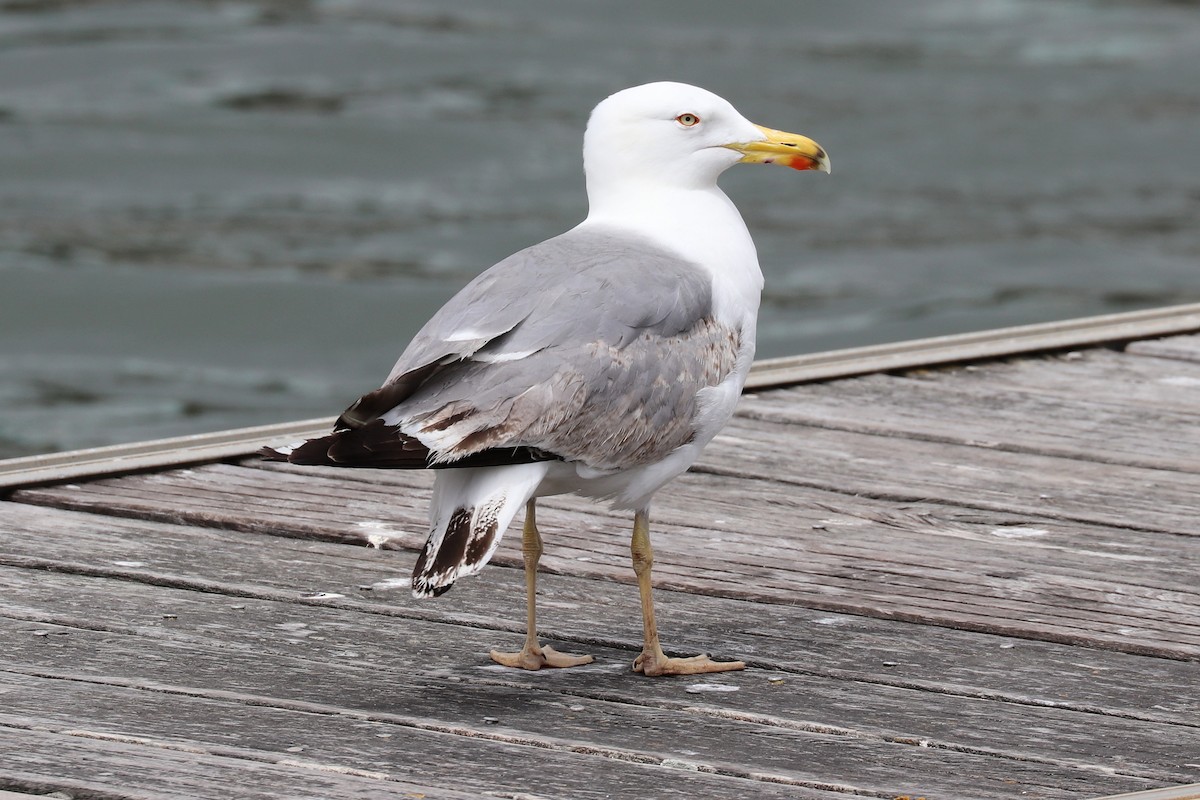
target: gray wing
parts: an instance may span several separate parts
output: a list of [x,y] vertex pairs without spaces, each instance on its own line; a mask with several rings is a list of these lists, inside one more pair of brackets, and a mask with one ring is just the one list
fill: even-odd
[[512,256],[481,275],[447,303],[412,340],[383,387],[350,407],[338,424],[358,429],[370,424],[377,434],[416,439],[430,449],[434,462],[451,462],[501,448],[528,448],[601,469],[630,466],[656,460],[690,440],[698,390],[719,383],[735,366],[740,334],[712,320],[711,280],[703,270],[646,240],[597,231],[573,231]]

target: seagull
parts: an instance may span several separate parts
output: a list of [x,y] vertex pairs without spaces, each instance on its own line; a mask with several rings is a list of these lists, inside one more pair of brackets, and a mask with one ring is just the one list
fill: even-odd
[[458,579],[481,571],[517,513],[525,508],[522,542],[527,598],[527,634],[521,651],[489,653],[498,664],[527,669],[579,666],[593,657],[559,652],[538,642],[536,618],[537,565],[544,548],[535,515],[536,498],[572,492],[633,513],[631,552],[641,600],[644,645],[632,668],[648,676],[694,674],[744,669],[742,661],[715,661],[707,655],[668,658],[659,642],[651,588],[650,502],[658,490],[689,468],[732,415],[754,357],[757,313],[763,281],[754,244],[738,210],[717,185],[719,175],[736,163],[762,163],[829,172],[830,162],[820,145],[806,137],[752,124],[724,98],[681,82],[655,82],[619,91],[596,105],[586,127],[583,150],[589,211],[585,220],[567,232],[514,254],[479,275],[436,312],[410,343],[381,387],[359,398],[338,418],[331,433],[290,448],[263,448],[265,456],[304,465],[436,470],[428,536],[414,568],[411,591],[419,598],[441,595]]

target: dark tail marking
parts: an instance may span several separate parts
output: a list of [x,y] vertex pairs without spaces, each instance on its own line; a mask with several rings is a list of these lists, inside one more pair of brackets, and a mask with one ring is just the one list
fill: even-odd
[[471,522],[474,508],[458,508],[453,512],[443,534],[439,537],[437,530],[432,531],[414,567],[412,582],[414,593],[420,596],[438,596],[449,590],[454,580],[453,569],[462,563],[471,535]]
[[449,590],[454,581],[462,575],[476,572],[486,563],[498,533],[498,521],[499,503],[490,503],[477,514],[475,508],[458,508],[451,515],[443,534],[433,530],[414,567],[412,582],[414,594],[418,596],[437,596]]

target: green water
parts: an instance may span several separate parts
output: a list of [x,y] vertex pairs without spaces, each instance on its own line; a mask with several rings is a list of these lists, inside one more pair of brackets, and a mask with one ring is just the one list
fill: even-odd
[[0,2],[0,457],[332,414],[383,379],[405,342],[442,300],[495,260],[574,225],[586,213],[578,148],[589,108],[611,91],[650,80],[683,80],[715,90],[760,124],[809,134],[830,150],[833,176],[748,167],[732,170],[723,183],[753,231],[767,279],[759,354],[771,356],[1198,300],[1200,287],[1200,6],[1195,3],[1037,0],[684,3],[298,2],[148,3]]

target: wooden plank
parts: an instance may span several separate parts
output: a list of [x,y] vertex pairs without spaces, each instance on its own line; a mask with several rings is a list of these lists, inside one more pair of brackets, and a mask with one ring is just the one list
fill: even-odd
[[[842,541],[847,527],[859,538],[876,529],[885,538],[873,546],[877,555],[896,553],[911,544],[923,564],[940,565],[939,548],[929,553],[929,537],[966,538],[989,545],[954,558],[950,564],[1013,569],[1015,563],[1031,563],[1066,574],[1112,573],[1112,562],[1136,563],[1139,585],[1186,589],[1200,564],[1194,543],[1152,533],[1051,520],[1044,517],[998,516],[946,505],[916,502],[900,504],[804,487],[780,486],[766,478],[745,479],[710,473],[684,475],[663,493],[653,512],[656,540],[665,535],[658,530],[675,525],[688,527],[687,552],[707,547],[720,552],[713,557],[723,562],[743,556],[733,545],[744,541],[746,551],[798,541],[799,548],[792,557],[805,560]],[[266,462],[248,462],[246,466],[285,474],[287,482],[303,480],[318,499],[311,518],[324,516],[333,524],[328,496],[338,496],[357,512],[395,521],[391,528],[413,531],[402,535],[410,549],[423,544],[425,484],[413,473],[390,471],[357,471],[350,473],[311,468],[302,480],[294,474],[294,467]],[[628,526],[628,516],[575,497],[541,499],[543,507],[593,518],[590,522],[557,523],[556,538],[602,531],[619,531]],[[288,484],[276,488],[252,478],[240,480],[233,467],[215,467],[249,503],[264,497],[266,506],[280,507],[297,494]],[[374,505],[365,495],[377,483],[388,504],[399,501],[399,505]],[[756,529],[781,533],[767,546]],[[293,503],[287,513],[307,516]],[[405,498],[415,499],[410,512]],[[569,561],[560,570],[572,571]],[[971,583],[982,577],[973,573]]]
[[1104,798],[1099,798],[1095,800],[1200,800],[1200,784],[1190,784],[1182,786],[1168,787],[1160,789],[1109,796]]
[[[1089,381],[1066,369],[1059,377],[1053,361],[1045,361],[1040,373],[1054,372],[1062,381],[1076,381],[1073,394],[1031,391],[1025,380],[1026,373],[1037,374],[1031,363],[990,367],[985,370],[929,373],[925,378],[873,375],[849,381],[795,387],[744,397],[738,412],[739,418],[811,425],[849,431],[981,447],[1019,453],[1055,456],[1079,461],[1127,465],[1200,474],[1200,368],[1191,387],[1177,386],[1173,396],[1189,393],[1190,410],[1177,410],[1143,402],[1115,403],[1112,397],[1096,397],[1112,390],[1113,385],[1097,374],[1097,382],[1109,388],[1093,388]],[[1144,394],[1154,385],[1141,382]]]
[[[830,800],[844,796],[804,787],[705,774],[697,770],[603,758],[597,754],[552,751],[521,742],[418,731],[374,720],[370,714],[339,715],[327,710],[281,712],[256,703],[209,703],[188,695],[149,691],[116,699],[104,697],[94,690],[82,699],[77,717],[82,725],[0,713],[0,741],[12,749],[0,771],[0,781],[54,786],[66,778],[79,789],[115,792],[133,790],[140,796],[225,799],[231,796],[251,798],[312,797],[361,800],[372,798],[468,798],[488,795],[547,798],[602,798],[633,795],[640,787],[653,786],[656,796],[684,800],[698,796],[737,796],[751,790],[755,797]],[[258,747],[230,746],[227,737],[247,740]],[[106,710],[103,719],[93,715],[97,706]]]
[[[170,609],[174,618],[152,632],[158,649],[170,650],[178,669],[154,672],[153,682],[179,684],[214,659],[227,658],[225,687],[258,695],[281,696],[270,681],[300,682],[287,698],[339,704],[370,703],[381,670],[395,676],[395,689],[420,695],[404,701],[405,716],[477,727],[482,716],[496,715],[536,736],[541,713],[531,707],[527,721],[515,720],[506,705],[513,689],[603,700],[593,712],[621,727],[626,706],[652,706],[662,712],[679,712],[685,732],[676,746],[711,759],[724,757],[690,716],[733,726],[741,722],[906,745],[923,740],[928,747],[1046,763],[1058,762],[1092,766],[1159,780],[1186,779],[1198,769],[1179,768],[1200,750],[1200,730],[1194,725],[1154,722],[978,698],[795,674],[721,676],[719,686],[731,690],[712,702],[689,695],[690,681],[645,682],[627,670],[633,655],[592,647],[602,661],[582,672],[532,676],[489,666],[482,652],[495,637],[474,627],[411,620],[384,631],[379,620],[354,609],[291,610],[276,603],[255,603],[237,613],[214,597],[181,597],[178,591],[132,588],[99,634],[52,626],[54,597],[8,577],[22,601],[44,607],[46,618],[35,628],[50,636],[76,636],[46,655],[47,645],[28,635],[10,654],[14,669],[46,674],[46,669],[66,670],[93,638],[115,640],[86,660],[103,675],[151,680],[141,665],[132,674],[121,665],[140,644],[134,640],[122,645],[118,638],[145,636],[146,601]],[[55,588],[92,599],[113,588],[97,581],[58,576],[50,581]],[[339,677],[334,688],[314,688],[295,675],[333,670]],[[585,730],[565,721],[555,728],[555,735],[600,736],[594,719]],[[454,675],[460,697],[444,710],[446,682]],[[660,736],[670,726],[671,713],[655,723]],[[1120,743],[1118,760],[1101,742]],[[631,734],[623,741],[631,748],[639,739]],[[778,757],[763,753],[739,761]],[[620,730],[613,728],[611,742],[620,740]]]
[[1188,415],[1200,414],[1200,364],[1154,358],[1102,348],[1095,348],[1065,354],[1022,357],[979,365],[948,367],[937,370],[910,370],[904,376],[931,382],[945,382],[948,386],[959,388],[978,386],[985,389],[1049,395],[1072,400],[1175,412]]
[[[360,751],[365,746],[337,727],[341,719],[385,723],[412,737],[430,731],[476,739],[486,737],[557,752],[573,752],[586,740],[588,754],[645,764],[684,759],[717,773],[743,777],[766,773],[792,785],[811,786],[834,782],[883,797],[918,791],[944,797],[1008,797],[1014,785],[1081,792],[1185,780],[1196,774],[1173,767],[1200,747],[1200,730],[1120,719],[943,697],[911,698],[874,687],[828,687],[791,676],[781,685],[750,673],[701,682],[733,690],[689,695],[694,681],[647,681],[628,673],[625,659],[576,670],[533,675],[462,662],[444,651],[442,642],[481,637],[474,627],[453,629],[414,621],[397,630],[380,630],[377,622],[337,609],[311,609],[298,629],[295,615],[257,602],[235,613],[210,593],[184,597],[180,591],[148,586],[141,604],[125,601],[135,624],[122,632],[124,612],[116,611],[104,632],[40,627],[48,636],[11,636],[8,702],[9,713],[64,717],[90,727],[111,720],[117,707],[150,733],[158,717],[178,731],[179,709],[191,698],[327,716],[321,732]],[[160,658],[132,657],[148,650],[137,617],[169,607],[176,618],[153,635]],[[308,739],[282,720],[248,720],[251,729],[285,730],[288,738],[266,747],[274,752]],[[112,587],[86,587],[80,579],[55,577],[51,600],[82,591],[81,601]],[[30,691],[20,676],[46,678],[44,690]],[[393,749],[429,750],[415,743],[391,742]],[[1119,762],[1106,748],[1107,742],[1122,742]],[[207,714],[189,709],[183,716],[192,725]],[[101,679],[74,671],[86,662]],[[164,701],[168,712],[137,707]],[[885,723],[884,731],[863,722],[872,717]],[[890,709],[910,709],[902,723]],[[115,685],[120,698],[102,700]],[[963,771],[954,777],[940,775],[945,768]],[[927,735],[934,730],[951,735],[949,740]],[[387,691],[380,693],[380,675],[386,675]],[[231,714],[213,710],[212,715],[224,721]]]
[[1200,330],[1200,304],[1186,304],[1162,308],[976,332],[777,359],[758,363],[747,387],[757,389],[870,373],[1002,357],[1018,354],[1097,345]]
[[[814,558],[854,536],[877,557],[897,553],[910,544],[922,564],[940,565],[939,555],[926,553],[930,536],[980,545],[978,549],[948,563],[1012,568],[1014,559],[1032,559],[1049,569],[1063,564],[1069,574],[1090,576],[1119,562],[1137,563],[1140,585],[1188,590],[1186,579],[1199,564],[1196,544],[1185,538],[1035,518],[998,517],[936,504],[898,504],[778,483],[767,478],[745,479],[707,473],[682,476],[656,506],[653,521],[662,563],[668,550],[686,559],[689,553],[710,551],[709,563],[736,563],[752,547],[792,547],[794,556]],[[19,495],[21,500],[168,521],[179,519],[198,524],[367,545],[416,549],[424,544],[429,484],[425,473],[307,469],[266,462],[247,469],[226,465],[100,482],[62,491],[38,490]],[[614,554],[616,565],[626,566],[625,538],[630,516],[575,497],[543,498],[541,505],[556,512],[549,520],[556,541],[589,552]],[[520,563],[514,539],[500,545],[512,563]],[[757,530],[779,531],[785,535],[763,543]],[[746,499],[765,501],[747,514]],[[851,550],[855,557],[871,557],[868,550]],[[191,498],[191,508],[179,507],[184,498]],[[566,522],[559,521],[558,510],[565,512]],[[7,512],[20,516],[19,505]]]
[[[707,796],[800,797],[829,799],[843,795],[804,785],[788,773],[822,771],[816,781],[827,787],[870,792],[873,796],[896,796],[896,788],[877,789],[832,778],[823,772],[827,752],[869,759],[877,746],[856,738],[822,736],[782,730],[756,734],[755,726],[743,723],[734,730],[717,731],[701,717],[692,721],[711,736],[720,736],[726,759],[760,743],[778,751],[784,773],[747,774],[745,768],[706,761],[702,753],[663,758],[563,740],[546,742],[507,724],[520,704],[539,716],[543,728],[583,727],[587,733],[598,720],[611,725],[623,717],[633,738],[642,730],[663,735],[662,712],[570,698],[570,705],[527,692],[501,694],[502,706],[481,709],[500,716],[486,729],[448,733],[449,726],[434,720],[432,730],[413,727],[401,716],[386,710],[356,710],[310,702],[291,702],[158,684],[142,690],[73,679],[48,681],[37,693],[24,686],[9,689],[16,697],[18,714],[0,714],[0,723],[58,730],[70,723],[96,737],[132,741],[148,750],[154,747],[239,756],[246,761],[278,759],[283,766],[312,767],[359,777],[404,778],[419,784],[441,783],[460,790],[520,791],[547,785],[556,797],[628,797],[639,779],[659,797],[686,797],[689,790]],[[856,772],[896,773],[904,762],[919,758],[972,771],[959,778],[901,773],[898,786],[931,797],[1004,797],[1003,785],[1047,797],[1073,797],[1079,792],[1155,785],[1144,779],[1127,776],[1097,776],[1089,771],[1042,763],[979,763],[985,758],[911,746],[894,746],[890,767],[860,769]],[[62,701],[72,701],[80,711],[60,711]],[[26,716],[35,698],[42,704]],[[523,766],[504,769],[516,760]]]
[[[734,419],[717,438],[695,470],[768,479],[796,486],[805,486],[907,503],[933,500],[1002,514],[1023,515],[1194,536],[1200,535],[1200,495],[1194,474],[1114,464],[1084,462],[1057,456],[1008,452],[984,446],[962,445],[808,427],[798,431],[799,422]],[[791,412],[778,409],[781,420]]]
[[[762,485],[734,491],[738,503],[761,501],[754,511],[802,488],[881,499],[891,503],[918,504],[928,500],[1009,515],[1075,521],[1090,524],[1192,535],[1200,534],[1200,500],[1193,477],[1165,471],[1103,464],[1088,465],[1061,458],[1009,453],[990,449],[806,428],[798,432],[795,425],[736,420],[712,444],[695,471],[778,483],[784,486]],[[78,491],[33,490],[15,496],[29,502],[81,503],[89,492],[121,492],[119,485],[105,482]],[[153,491],[137,502],[153,506]],[[423,476],[406,474],[400,481],[420,481]],[[363,472],[355,471],[344,480],[352,480]],[[398,504],[410,502],[404,497],[395,497]],[[196,492],[203,491],[197,474]],[[1036,476],[1036,485],[1030,485],[1029,475]],[[338,502],[336,493],[325,502]],[[752,525],[753,514],[742,525]],[[656,516],[664,503],[658,500]]]
[[[905,369],[1119,341],[1200,329],[1200,303],[1009,328],[760,361],[754,365],[746,387],[752,390],[884,371]],[[265,443],[279,443],[317,435],[329,428],[332,418],[297,422],[5,460],[0,461],[0,490],[77,479],[84,477],[179,466],[249,455]]]
[[[229,597],[230,623],[243,648],[260,651],[271,623],[245,624],[246,599],[290,605],[277,611],[281,622],[330,608],[372,615],[354,650],[377,648],[380,664],[391,658],[384,630],[407,631],[410,620],[463,626],[485,632],[512,632],[507,636],[482,634],[473,652],[446,652],[448,658],[470,660],[505,638],[515,642],[524,622],[521,571],[493,566],[436,601],[416,601],[394,578],[408,573],[410,558],[397,565],[395,553],[296,540],[264,540],[252,534],[191,528],[28,507],[25,525],[14,525],[12,540],[2,560],[23,569],[3,572],[24,597],[42,599],[20,613],[13,593],[4,613],[32,623],[58,621],[107,631],[126,618],[130,633],[147,623],[155,633],[171,633],[175,624],[161,621],[164,607],[181,617],[178,606],[139,600],[139,583]],[[745,656],[758,666],[809,676],[1096,714],[1159,722],[1200,721],[1200,697],[1193,691],[1200,665],[814,611],[791,605],[765,605],[663,591],[658,600],[668,643],[684,651],[726,642],[731,655]],[[635,590],[628,586],[556,575],[541,581],[542,633],[588,649],[596,645],[626,650],[615,659],[629,661],[640,647]],[[71,582],[69,590],[49,580],[52,573],[74,574],[99,581],[101,594],[114,579],[120,589],[91,599],[81,594],[89,581]],[[95,606],[112,612],[101,622],[87,622]],[[558,548],[548,534],[547,558]],[[924,703],[915,704],[920,719],[927,716]],[[38,608],[60,609],[47,618]],[[147,604],[155,610],[138,617]]]
[[334,420],[330,418],[292,422],[123,444],[0,460],[0,491],[19,486],[58,482],[95,475],[118,474],[162,467],[203,463],[250,454],[267,442],[278,442],[318,435],[329,430]]
[[[1071,463],[1055,457],[1030,459],[1027,453],[1010,454],[995,451],[993,440],[977,439],[972,447],[943,449],[935,446],[939,442],[880,441],[879,437],[856,437],[808,428],[765,427],[751,446],[765,451],[744,453],[728,446],[739,438],[738,430],[761,427],[739,418],[709,450],[699,468],[716,463],[743,464],[752,459],[771,459],[782,475],[813,475],[806,484],[834,489],[909,500],[929,497],[979,508],[1048,514],[1069,519],[1183,533],[1196,533],[1194,477],[1145,468],[1118,470]],[[815,414],[815,402],[786,404],[766,397],[747,404],[746,414],[801,425]],[[843,400],[827,387],[817,387],[834,414],[847,414],[840,410]],[[1006,436],[1004,426],[990,423],[983,435]],[[1036,474],[1040,485],[1031,487],[1013,478]],[[936,435],[937,420],[925,418],[926,437]],[[838,387],[837,392],[854,392],[860,380]],[[1186,441],[1193,426],[1177,426]],[[1144,447],[1135,435],[1127,438],[1131,447]],[[855,451],[850,464],[844,456],[848,446]],[[874,466],[878,474],[868,474],[862,466]],[[771,394],[785,397],[801,389]],[[905,475],[903,483],[887,472]],[[1071,448],[1077,452],[1086,449],[1086,443]],[[1006,507],[1005,498],[1020,501]],[[1188,454],[1180,453],[1177,462]]]
[[[50,704],[46,716],[16,716],[15,723],[62,732],[52,693],[59,688],[77,704],[84,729],[152,748],[235,754],[245,761],[276,759],[299,772],[308,766],[370,778],[383,790],[392,776],[489,795],[549,798],[600,798],[634,796],[649,791],[656,797],[751,797],[831,800],[861,787],[822,780],[826,788],[804,786],[784,774],[769,773],[730,775],[695,755],[667,758],[608,748],[603,745],[531,736],[507,724],[513,717],[536,713],[543,728],[577,727],[605,721],[593,702],[574,702],[569,706],[510,691],[501,709],[486,707],[480,710],[503,715],[484,730],[452,728],[434,720],[425,730],[388,709],[403,703],[395,700],[362,710],[327,705],[155,684],[155,689],[140,690],[81,680],[55,681],[37,693],[25,687],[13,690],[23,710],[37,697]],[[844,751],[846,757],[870,754],[871,744],[842,738],[832,746],[812,746],[813,737],[788,731],[755,736],[753,726],[742,725],[743,740],[725,739],[726,753],[774,740],[792,766],[813,750]],[[1146,781],[1121,776],[1099,780],[1085,773],[1064,774],[1067,791],[1037,777],[1037,765],[1013,765],[1008,786],[1026,784],[1047,798],[1064,797],[1093,786],[1146,786]],[[610,706],[628,721],[631,738],[653,736],[663,714]],[[901,786],[919,787],[931,797],[962,797],[939,790],[939,784],[970,786],[971,775],[956,779],[905,778]],[[996,788],[1002,779],[984,777],[982,791],[970,787],[971,797],[1004,797]],[[973,757],[944,753],[961,768],[969,769]],[[391,689],[402,697],[408,686],[394,680]],[[230,748],[228,737],[246,744]],[[931,755],[906,747],[915,756]]]
[[[676,588],[1042,638],[1189,658],[1200,646],[1200,628],[1189,622],[1200,616],[1200,597],[1189,577],[1200,565],[1200,541],[1110,529],[1072,528],[1035,519],[1013,524],[971,513],[952,515],[935,505],[897,510],[893,505],[823,494],[764,504],[753,525],[782,532],[768,544],[744,528],[741,505],[749,497],[788,496],[784,487],[765,488],[719,476],[686,476],[657,509],[655,528],[658,584]],[[167,473],[92,484],[77,490],[29,490],[32,499],[107,511],[120,507],[142,516],[362,544],[386,532],[389,546],[420,547],[424,539],[425,496],[398,491],[394,485],[357,484],[358,472],[308,476],[215,466],[178,475]],[[630,580],[624,533],[611,534],[629,524],[622,516],[602,515],[588,502],[566,497],[547,502],[543,526],[554,547],[544,562],[549,570]],[[495,561],[520,565],[516,539],[507,539]],[[1113,565],[1137,563],[1132,583],[1111,572]],[[21,512],[12,509],[13,525],[36,530],[40,521],[20,522]],[[412,473],[381,473],[377,481],[412,479]],[[302,482],[312,494],[310,500],[291,485]],[[940,545],[931,553],[931,536]]]
[[1200,362],[1200,334],[1185,335],[1158,339],[1150,339],[1131,343],[1126,347],[1126,351],[1133,354],[1192,362]]
[[[1109,531],[1111,546],[1087,530],[1080,539],[1052,535],[1051,529],[1023,526],[995,527],[994,521],[960,524],[944,517],[931,519],[919,509],[890,514],[885,504],[866,512],[858,501],[848,514],[821,502],[811,524],[798,527],[791,549],[758,545],[726,520],[719,535],[686,525],[716,479],[688,478],[695,486],[676,500],[686,526],[673,525],[665,513],[656,525],[659,584],[679,588],[960,626],[1124,648],[1139,652],[1175,641],[1188,654],[1196,644],[1186,621],[1195,616],[1185,610],[1197,602],[1186,581],[1197,561],[1195,544],[1183,539],[1172,553],[1150,538],[1130,543],[1124,531]],[[289,487],[234,485],[223,479],[210,484],[214,503],[228,506],[213,508],[203,501],[195,473],[184,480],[191,508],[187,518],[252,530],[270,529],[290,535],[315,536],[326,526],[325,539],[364,542],[382,531],[375,524],[414,531],[402,537],[411,549],[422,545],[424,509],[413,505],[406,520],[397,520],[393,488],[362,492],[351,484],[335,484],[331,493],[348,501],[373,527],[362,528],[363,518],[346,520],[326,500],[299,508]],[[623,537],[598,529],[587,502],[567,499],[562,507],[576,509],[579,521],[560,530],[546,528],[558,554],[546,559],[546,568],[629,580]],[[159,519],[178,515],[166,474],[154,477],[143,496],[167,508]],[[1095,573],[1132,558],[1139,564],[1138,585],[1123,586],[1118,578],[1093,581]],[[498,562],[520,564],[515,539],[503,543]],[[1043,564],[1039,571],[1014,571],[1014,558]],[[795,522],[785,509],[778,519],[759,520],[765,527]],[[929,535],[943,539],[938,556],[929,555]],[[1051,554],[1066,563],[1066,569],[1046,569]],[[211,467],[222,479],[238,472],[231,467]],[[1072,602],[1057,610],[1053,602],[1065,592]],[[1008,600],[1014,589],[1033,600]],[[884,525],[874,534],[864,525]],[[1167,628],[1158,641],[1149,634]],[[1157,585],[1152,576],[1165,569]],[[962,565],[976,571],[963,575]]]
[[292,756],[280,757],[273,764],[257,753],[253,759],[229,746],[216,753],[141,736],[105,737],[93,732],[62,725],[50,730],[40,725],[7,723],[0,714],[0,750],[7,754],[0,768],[0,782],[33,795],[94,798],[98,800],[227,800],[232,796],[249,800],[278,800],[282,797],[319,797],[331,800],[368,800],[372,798],[420,798],[427,800],[466,800],[480,795],[419,785],[378,773],[355,774]]

